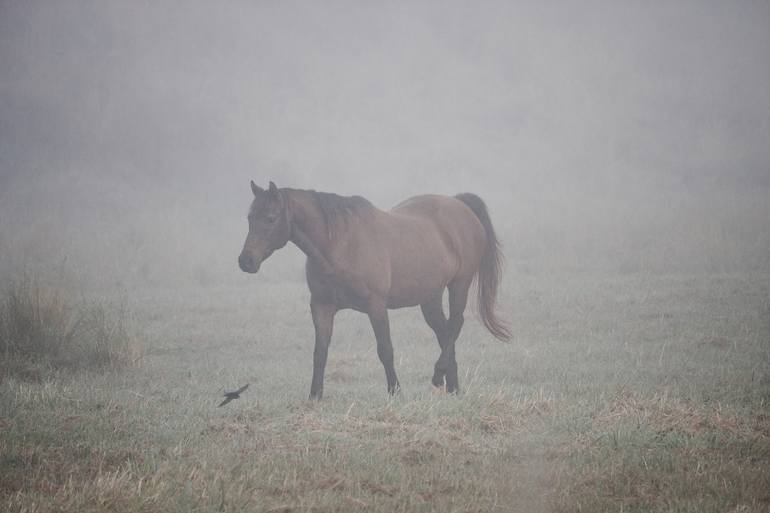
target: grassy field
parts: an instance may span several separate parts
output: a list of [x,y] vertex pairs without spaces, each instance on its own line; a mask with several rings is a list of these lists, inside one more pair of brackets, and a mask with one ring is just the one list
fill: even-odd
[[[516,335],[509,345],[495,341],[470,314],[457,347],[462,393],[453,397],[433,391],[429,381],[439,349],[417,308],[392,312],[391,321],[401,393],[390,399],[369,324],[361,314],[344,312],[337,315],[323,402],[307,402],[312,361],[312,331],[305,285],[244,276],[243,286],[144,289],[97,299],[108,309],[128,309],[131,335],[143,348],[142,356],[121,367],[102,369],[3,364],[0,386],[0,510],[15,512],[56,511],[248,511],[277,513],[350,511],[567,512],[633,511],[762,512],[770,511],[770,277],[765,274],[672,275],[508,272],[501,301]],[[241,399],[218,409],[221,392],[251,382]]]

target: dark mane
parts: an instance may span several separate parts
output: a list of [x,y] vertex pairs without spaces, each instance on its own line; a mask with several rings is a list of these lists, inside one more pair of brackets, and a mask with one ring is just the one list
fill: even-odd
[[313,190],[309,190],[314,201],[318,207],[329,229],[330,234],[333,234],[336,227],[341,223],[353,216],[363,216],[375,209],[374,205],[368,200],[361,196],[342,196],[332,193],[318,192]]

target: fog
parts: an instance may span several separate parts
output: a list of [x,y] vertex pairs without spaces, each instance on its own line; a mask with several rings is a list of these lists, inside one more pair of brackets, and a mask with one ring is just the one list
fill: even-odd
[[[248,182],[362,195],[384,210],[412,194],[474,192],[486,200],[509,257],[508,272],[723,272],[770,269],[770,4],[764,1],[598,2],[133,2],[82,1],[38,2],[3,0],[0,9],[0,271],[7,277],[19,272],[71,273],[81,280],[110,285],[255,283],[237,270],[236,259],[247,229],[245,216],[251,196]],[[259,279],[302,279],[301,255],[294,247],[277,254],[264,266]]]

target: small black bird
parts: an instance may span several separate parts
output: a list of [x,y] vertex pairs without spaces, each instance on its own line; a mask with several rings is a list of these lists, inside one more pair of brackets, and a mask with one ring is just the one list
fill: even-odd
[[239,398],[241,393],[248,388],[249,384],[246,384],[237,390],[230,392],[225,391],[224,395],[225,399],[217,406],[219,407],[224,406],[233,400]]

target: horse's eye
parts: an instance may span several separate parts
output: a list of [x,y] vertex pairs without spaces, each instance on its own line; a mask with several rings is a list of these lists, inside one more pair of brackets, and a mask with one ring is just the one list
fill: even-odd
[[271,224],[276,222],[277,218],[277,215],[275,214],[268,214],[266,218],[268,222],[269,223]]

